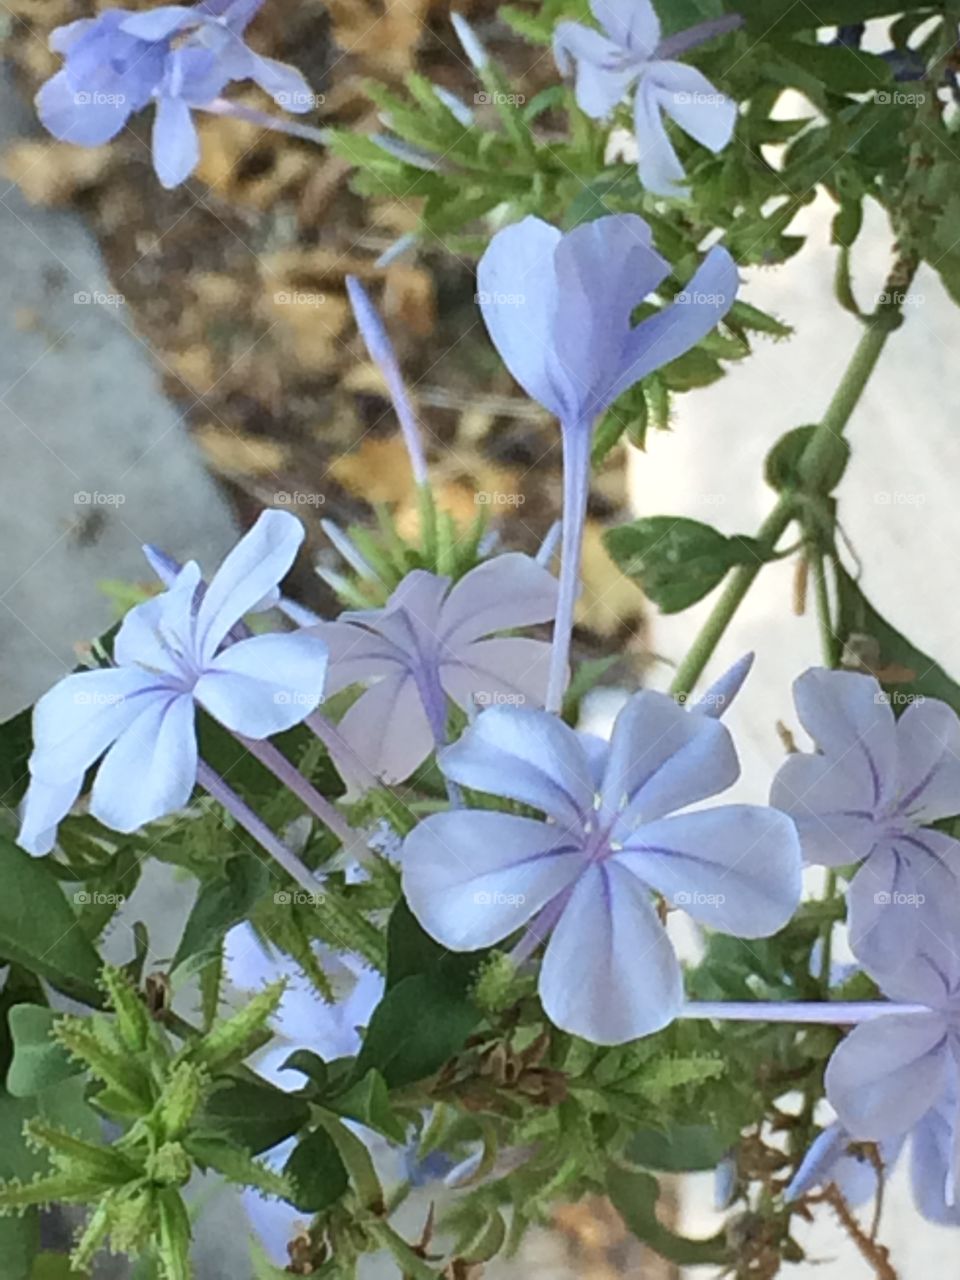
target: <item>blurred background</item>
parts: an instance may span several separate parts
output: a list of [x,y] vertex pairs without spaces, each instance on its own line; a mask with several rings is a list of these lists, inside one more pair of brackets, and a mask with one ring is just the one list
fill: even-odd
[[[523,399],[493,356],[473,302],[473,263],[432,244],[382,270],[376,257],[418,224],[416,202],[358,196],[345,163],[315,146],[213,116],[203,124],[203,159],[197,172],[178,192],[163,192],[149,167],[148,126],[140,119],[109,148],[68,148],[40,134],[29,99],[57,64],[45,45],[51,28],[97,9],[74,0],[9,0],[0,13],[5,58],[0,86],[0,433],[0,717],[29,703],[74,663],[75,645],[107,629],[124,601],[124,585],[148,578],[139,547],[149,541],[210,566],[265,505],[294,508],[311,529],[294,590],[316,609],[332,608],[311,565],[330,555],[319,519],[369,520],[373,501],[391,504],[401,523],[415,521],[405,460],[382,387],[356,336],[343,290],[345,273],[360,275],[376,294],[398,349],[430,442],[442,501],[469,520],[483,492],[512,495],[499,522],[506,542],[532,550],[557,514],[559,450],[554,426]],[[742,295],[795,327],[791,341],[764,344],[714,388],[680,398],[672,431],[651,433],[646,452],[617,450],[599,478],[592,503],[579,641],[582,654],[621,654],[620,676],[664,687],[710,603],[673,618],[653,618],[638,591],[607,564],[598,533],[628,505],[638,513],[692,515],[731,533],[754,532],[772,502],[762,480],[762,459],[781,432],[820,416],[856,343],[858,325],[833,299],[828,199],[797,220],[812,244],[787,266],[749,273]],[[931,272],[922,271],[905,317],[850,427],[853,459],[840,491],[841,523],[862,564],[865,591],[884,613],[951,672],[960,671],[960,555],[958,399],[954,394],[957,313]],[[253,30],[256,47],[299,65],[318,94],[318,121],[376,127],[363,76],[396,82],[414,66],[471,102],[476,88],[449,26],[448,4],[425,0],[270,0]],[[813,619],[796,615],[795,566],[788,560],[766,568],[707,673],[715,675],[748,648],[760,657],[730,720],[745,763],[739,798],[762,800],[783,751],[776,724],[794,727],[789,683],[820,656]],[[606,1204],[559,1206],[552,1225],[531,1235],[520,1261],[487,1268],[491,1280],[676,1276],[633,1241]],[[901,1168],[888,1198],[882,1235],[898,1275],[948,1274],[960,1259],[957,1235],[922,1222],[911,1206]],[[809,1260],[791,1270],[800,1280],[855,1280],[875,1274],[825,1213],[802,1236]],[[463,6],[528,97],[557,78],[551,58],[512,40],[489,2]],[[204,1215],[197,1264],[201,1280],[245,1276],[239,1211],[224,1201]],[[149,918],[158,961],[185,906],[182,887],[147,879],[127,906],[127,919]],[[710,1234],[720,1224],[706,1175],[673,1186],[668,1207],[685,1230]],[[854,273],[863,300],[877,296],[890,262],[889,231],[878,215],[858,244]],[[601,724],[619,698],[612,689],[594,697],[589,713]],[[111,944],[125,953],[122,919]],[[427,1197],[406,1210],[424,1216]]]

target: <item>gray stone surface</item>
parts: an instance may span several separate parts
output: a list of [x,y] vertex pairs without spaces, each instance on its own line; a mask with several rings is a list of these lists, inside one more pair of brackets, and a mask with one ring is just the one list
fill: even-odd
[[[160,542],[179,557],[200,552],[208,563],[225,550],[233,533],[228,509],[187,436],[178,410],[161,394],[155,367],[107,276],[93,237],[76,214],[28,207],[17,189],[0,180],[0,599],[0,716],[6,716],[35,697],[72,664],[74,644],[102,632],[113,621],[113,606],[97,585],[102,579],[142,579],[150,576],[139,550],[144,541]],[[29,127],[23,105],[9,84],[0,82],[0,146]]]

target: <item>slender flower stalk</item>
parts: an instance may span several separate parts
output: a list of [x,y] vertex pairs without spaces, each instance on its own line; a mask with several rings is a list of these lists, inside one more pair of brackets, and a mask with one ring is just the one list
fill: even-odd
[[536,554],[537,563],[549,569],[561,541],[562,525],[561,521],[557,520],[549,528]]
[[253,740],[237,733],[237,738],[249,752],[253,756],[293,793],[330,830],[336,835],[345,846],[351,844],[356,834],[336,808],[309,782],[274,744],[268,740]]
[[420,426],[408,397],[394,349],[379,314],[362,285],[355,277],[347,276],[346,287],[359,329],[370,356],[383,376],[400,425],[416,484],[422,489],[429,487],[429,474]]
[[545,710],[560,712],[567,683],[577,596],[580,588],[580,569],[589,491],[590,461],[592,434],[589,425],[578,424],[562,431],[563,459],[563,509],[560,586]]
[[[320,523],[322,529],[341,556],[359,576],[367,581],[383,585],[382,580],[357,547],[348,534],[344,532],[336,522],[324,518]],[[314,617],[314,621],[320,620]]]
[[303,863],[222,778],[205,762],[199,759],[197,769],[197,782],[210,796],[225,808],[242,828],[307,892],[312,894],[318,891],[320,883]]
[[704,43],[742,28],[745,24],[742,16],[738,14],[729,14],[720,18],[704,21],[661,41],[657,49],[657,57],[663,61],[678,58]]
[[382,786],[381,781],[342,734],[337,725],[318,711],[311,714],[305,721],[306,725],[327,748],[344,776],[344,781],[350,786],[356,786],[359,790],[364,791]]
[[217,98],[197,109],[207,113],[235,119],[304,140],[325,147],[329,146],[333,134],[331,130],[308,125],[251,108],[224,98]]
[[841,1025],[850,1025],[895,1015],[923,1015],[929,1013],[929,1007],[921,1004],[877,1000],[858,1002],[780,1002],[746,1001],[691,1002],[683,1006],[679,1016],[688,1020],[712,1020]]

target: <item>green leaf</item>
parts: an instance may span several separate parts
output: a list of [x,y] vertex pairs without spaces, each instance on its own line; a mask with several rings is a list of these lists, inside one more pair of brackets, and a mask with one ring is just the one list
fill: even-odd
[[250,854],[236,854],[224,862],[222,875],[203,884],[186,924],[171,967],[172,971],[188,961],[201,964],[216,956],[225,935],[234,925],[247,918],[257,902],[269,889],[271,882],[271,871],[260,858]]
[[699,347],[694,347],[682,356],[666,365],[662,370],[662,376],[669,390],[681,392],[708,386],[722,378],[725,372],[718,360]]
[[43,860],[33,858],[0,835],[0,882],[4,886],[0,898],[0,955],[25,967],[50,981],[61,990],[88,1004],[100,1004],[98,989],[99,959],[96,951],[81,929],[56,879]]
[[659,1196],[659,1183],[652,1174],[611,1165],[608,1171],[606,1183],[607,1192],[613,1204],[635,1236],[663,1257],[679,1266],[690,1266],[729,1263],[726,1235],[722,1232],[707,1240],[691,1240],[674,1233],[662,1225],[657,1216],[656,1207]]
[[388,1089],[383,1077],[376,1069],[370,1069],[363,1078],[351,1085],[345,1092],[325,1101],[325,1105],[339,1114],[357,1121],[379,1132],[392,1141],[402,1144],[405,1140],[407,1127],[391,1108]]
[[284,1177],[265,1163],[258,1162],[244,1149],[221,1136],[199,1135],[189,1135],[184,1142],[185,1150],[205,1169],[213,1169],[232,1183],[257,1189],[269,1195],[284,1197],[289,1194],[290,1188]]
[[40,1239],[38,1216],[34,1210],[21,1217],[7,1217],[0,1220],[0,1274],[6,1280],[38,1280],[49,1275],[69,1277],[73,1280],[78,1280],[76,1274],[65,1271],[51,1272],[35,1270]]
[[205,1103],[195,1122],[195,1131],[226,1136],[255,1155],[271,1148],[300,1130],[309,1121],[310,1111],[307,1101],[262,1082],[236,1078],[220,1082]]
[[14,1047],[13,1057],[8,1073],[6,1084],[9,1093],[16,1098],[30,1097],[79,1073],[82,1069],[49,1034],[58,1015],[48,1007],[29,1004],[18,1004],[9,1011],[8,1020]]
[[479,1010],[462,995],[458,995],[440,977],[417,974],[403,979],[389,989],[372,1015],[356,1065],[354,1075],[358,1081],[372,1069],[377,1069],[391,1088],[409,1084],[432,1075],[460,1050],[480,1019]]
[[603,541],[613,560],[626,575],[637,580],[648,597],[665,613],[679,612],[697,602],[715,588],[731,568],[764,559],[766,554],[755,540],[743,537],[727,537],[707,524],[686,518],[660,516],[646,518],[606,531]]
[[347,1188],[349,1180],[347,1172],[333,1139],[325,1129],[318,1128],[299,1143],[284,1166],[284,1173],[294,1188],[293,1205],[303,1213],[317,1213],[329,1207],[338,1200]]
[[329,1078],[329,1071],[328,1064],[315,1052],[305,1049],[300,1049],[293,1052],[281,1065],[281,1070],[295,1070],[306,1076],[309,1081],[319,1090],[326,1088]]
[[785,4],[783,0],[726,0],[729,12],[739,12],[744,18],[748,27],[760,36],[767,36],[775,30],[778,35],[798,31],[813,31],[826,26],[850,24],[878,17],[903,13],[906,8],[920,8],[929,9],[929,5],[904,4],[904,0],[819,0],[814,7],[806,4]]
[[891,695],[896,710],[901,710],[917,697],[931,697],[944,701],[960,715],[960,684],[953,680],[935,660],[914,645],[895,628],[872,606],[855,581],[842,566],[836,565],[836,571],[839,602],[838,631],[846,646],[848,661],[856,655],[864,668],[872,671]]
[[[79,1273],[71,1268],[70,1259],[65,1255],[45,1252],[36,1256],[30,1276],[30,1280],[85,1280],[87,1273]],[[2,1249],[0,1249],[0,1257],[2,1257]]]
[[[845,46],[797,41],[774,43],[779,65],[786,73],[786,81],[791,82],[790,69],[797,68],[806,76],[811,76],[829,91],[837,93],[864,92],[880,89],[892,83],[892,73],[887,63],[881,58],[861,50],[854,50]],[[795,87],[805,89],[804,83],[796,82]]]
[[450,952],[428,935],[413,915],[405,901],[401,897],[391,914],[387,931],[387,960],[386,985],[388,989],[409,977],[420,975],[430,976],[453,993],[466,993],[487,952]]
[[29,777],[27,763],[32,750],[32,708],[28,708],[0,724],[0,803],[10,811],[15,810],[26,789]]
[[625,1149],[625,1155],[631,1163],[654,1171],[674,1173],[711,1170],[717,1166],[729,1149],[731,1141],[712,1127],[704,1125],[679,1125],[666,1131],[651,1129],[639,1130],[632,1136]]
[[676,34],[704,21],[721,17],[724,11],[722,0],[655,0],[655,8],[661,21],[662,32],[664,36]]
[[789,338],[793,333],[793,329],[755,306],[738,300],[727,315],[725,323],[733,332],[750,331],[769,335],[777,339]]

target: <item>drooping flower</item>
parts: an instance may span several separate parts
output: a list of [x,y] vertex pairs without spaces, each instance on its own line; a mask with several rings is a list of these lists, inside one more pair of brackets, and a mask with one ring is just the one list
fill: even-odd
[[860,862],[847,894],[851,943],[859,959],[882,972],[951,930],[960,916],[960,842],[925,825],[960,812],[960,720],[947,704],[932,698],[914,700],[897,720],[878,682],[871,675],[811,668],[794,683],[794,697],[800,721],[818,747],[820,753],[791,755],[775,776],[770,803],[791,814],[797,824],[806,861],[834,867]]
[[480,261],[477,278],[481,311],[492,341],[512,374],[528,394],[555,415],[565,427],[578,427],[586,432],[620,394],[642,378],[688,351],[709,333],[733,304],[738,286],[736,265],[724,247],[714,247],[677,301],[634,326],[633,311],[671,275],[670,264],[655,250],[649,225],[637,215],[606,215],[565,233],[532,215],[497,232]]
[[784,815],[759,806],[730,805],[689,813],[676,812],[728,788],[740,769],[729,732],[717,719],[687,712],[666,695],[643,690],[619,713],[610,744],[578,734],[549,713],[497,707],[483,712],[461,740],[440,755],[441,768],[454,782],[542,810],[546,820],[493,811],[455,810],[430,816],[406,838],[403,855],[403,886],[408,902],[427,932],[451,950],[474,950],[499,942],[528,926],[518,954],[525,954],[548,938],[538,986],[546,1013],[556,1025],[600,1044],[620,1043],[662,1029],[680,1012],[683,992],[680,966],[654,904],[654,892],[700,921],[741,937],[768,936],[788,921],[800,898],[800,855],[793,823]]
[[178,573],[169,590],[129,611],[119,629],[113,648],[114,666],[68,675],[41,698],[34,709],[34,746],[19,842],[29,853],[44,854],[54,847],[57,826],[80,794],[85,774],[103,756],[91,791],[90,813],[113,830],[128,832],[186,805],[197,780],[196,703],[232,731],[260,740],[298,724],[320,704],[327,657],[326,644],[308,632],[268,634],[237,640],[231,634],[242,617],[267,598],[291,566],[305,534],[301,522],[288,513],[267,511],[230,553],[203,592],[198,564],[190,562]]
[[876,1159],[842,1127],[839,1122],[833,1122],[819,1134],[806,1153],[794,1177],[784,1192],[785,1201],[789,1203],[807,1194],[815,1188],[834,1184],[852,1209],[876,1197],[879,1186],[878,1158],[884,1175],[890,1172],[898,1159],[904,1143],[903,1135],[876,1144]]
[[628,387],[691,349],[707,335],[734,303],[738,284],[736,265],[726,249],[714,247],[676,302],[633,326],[633,311],[669,276],[671,267],[653,246],[650,226],[636,215],[609,215],[565,233],[532,216],[495,234],[478,265],[478,299],[490,337],[511,373],[524,390],[560,420],[564,453],[563,535],[561,583],[547,708],[559,710],[567,668],[589,486],[591,437],[596,420]]
[[[353,957],[336,954],[316,945],[317,958],[332,984],[335,1004],[324,1003],[311,983],[290,958],[265,946],[246,922],[231,930],[224,943],[225,970],[230,983],[241,991],[254,992],[282,979],[288,984],[273,1023],[277,1037],[255,1063],[258,1074],[284,1090],[297,1090],[304,1082],[296,1070],[284,1069],[284,1064],[295,1049],[308,1049],[326,1061],[356,1055],[361,1045],[360,1029],[366,1026],[383,993],[384,979],[372,970],[360,966]],[[271,1261],[279,1267],[289,1264],[288,1244],[308,1228],[310,1216],[284,1201],[246,1190],[241,1196],[249,1221]],[[281,1170],[297,1142],[293,1137],[273,1148],[265,1158],[270,1167]]]
[[330,648],[329,695],[358,682],[375,681],[349,709],[339,724],[340,735],[364,763],[385,781],[403,781],[446,739],[447,697],[465,710],[502,701],[542,705],[551,647],[542,641],[517,636],[492,636],[496,633],[549,621],[556,610],[557,581],[547,570],[525,555],[511,552],[482,563],[451,587],[450,579],[419,570],[408,573],[383,609],[342,613],[339,620],[310,628]]
[[[905,1144],[909,1141],[911,1186],[915,1205],[924,1218],[940,1225],[960,1226],[960,1204],[947,1202],[947,1192],[951,1162],[949,1147],[950,1127],[955,1110],[955,1101],[951,1097],[931,1108],[908,1133],[876,1144],[876,1151],[885,1178],[889,1177],[900,1157]],[[836,1121],[822,1132],[810,1147],[798,1171],[785,1193],[787,1202],[796,1199],[818,1186],[835,1185],[849,1206],[855,1208],[877,1197],[880,1188],[876,1159]]]
[[[930,940],[923,952],[913,955],[894,972],[871,973],[886,996],[907,1006],[899,1011],[883,1012],[854,1027],[832,1054],[825,1075],[826,1094],[844,1129],[854,1140],[889,1143],[915,1130],[914,1141],[920,1150],[922,1199],[925,1213],[956,1208],[960,1194],[960,959],[956,927],[949,936]],[[930,1169],[940,1169],[939,1198],[931,1192]]]
[[230,82],[251,79],[280,105],[294,112],[309,111],[315,99],[302,75],[292,67],[254,52],[244,41],[244,32],[264,0],[206,0],[194,6],[166,5],[140,13],[108,8],[94,18],[84,18],[53,30],[49,46],[65,57],[64,67],[42,86],[35,101],[44,126],[60,140],[86,146],[102,145],[118,135],[130,117],[153,101],[156,107],[153,136],[153,162],[162,185],[174,188],[186,179],[199,161],[199,142],[190,111],[212,105]]
[[737,117],[737,105],[725,96],[698,70],[674,59],[676,54],[741,25],[736,15],[703,24],[665,42],[661,38],[661,26],[652,0],[590,0],[592,12],[602,31],[571,21],[559,22],[554,35],[554,54],[562,75],[576,71],[576,97],[580,108],[595,119],[606,118],[630,91],[634,89],[634,126],[639,153],[638,170],[641,184],[654,195],[685,197],[684,170],[665,128],[663,116],[668,115],[685,133],[716,154],[731,141]]

